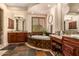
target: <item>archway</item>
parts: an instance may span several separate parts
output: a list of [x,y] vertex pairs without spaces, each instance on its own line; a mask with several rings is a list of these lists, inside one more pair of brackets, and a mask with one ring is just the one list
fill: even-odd
[[2,38],[3,26],[3,11],[0,7],[0,46],[2,43]]

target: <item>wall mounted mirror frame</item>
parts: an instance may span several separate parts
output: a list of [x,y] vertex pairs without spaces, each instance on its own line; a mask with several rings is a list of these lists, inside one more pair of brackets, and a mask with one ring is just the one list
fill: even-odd
[[48,22],[50,25],[50,33],[54,32],[53,31],[53,17],[54,16],[50,15],[48,17]]
[[22,17],[17,16],[16,18],[15,16],[16,24],[16,31],[24,31],[24,27],[25,19]]
[[49,15],[48,18],[48,23],[51,24],[52,24],[53,20],[53,16],[51,15]]

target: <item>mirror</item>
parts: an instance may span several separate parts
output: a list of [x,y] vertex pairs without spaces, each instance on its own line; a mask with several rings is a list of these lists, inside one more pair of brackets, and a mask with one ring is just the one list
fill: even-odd
[[53,16],[51,15],[49,15],[48,18],[48,23],[51,24],[52,24],[53,20]]
[[54,32],[53,31],[53,17],[54,16],[50,15],[48,17],[48,22],[50,25],[50,33]]
[[77,26],[78,21],[78,17],[77,16],[79,15],[65,15],[64,21],[65,25],[64,23],[65,27],[64,26],[65,30],[75,29],[75,30],[79,29],[77,28],[78,24]]
[[77,14],[67,14],[66,16],[65,14],[64,21],[64,31],[68,33],[75,34],[78,32],[79,28],[79,15]]
[[24,25],[25,19],[22,17],[15,17],[16,23],[16,31],[24,31]]

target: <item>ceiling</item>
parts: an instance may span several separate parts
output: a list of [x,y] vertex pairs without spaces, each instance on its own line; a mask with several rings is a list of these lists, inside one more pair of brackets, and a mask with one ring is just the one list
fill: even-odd
[[27,8],[28,12],[28,13],[37,14],[45,14],[49,13],[49,10],[57,4],[55,3],[5,3],[10,10],[26,10]]
[[70,12],[72,12],[79,13],[79,3],[70,3],[68,4],[70,8]]
[[32,13],[35,14],[33,13],[38,14],[45,14],[49,13],[49,11],[52,7],[56,5],[55,3],[40,3],[42,4],[38,4],[34,6],[33,7],[28,9],[29,14],[30,13]]
[[[14,10],[18,10],[24,9],[24,10],[29,8],[28,12],[30,13],[34,13],[38,14],[39,13],[44,14],[48,13],[50,8],[55,5],[57,4],[55,3],[6,3],[6,5],[7,5],[9,9]],[[21,9],[19,9],[19,8],[20,8]]]
[[33,6],[37,4],[38,3],[7,3],[5,4],[9,7],[13,7],[24,8],[28,8]]

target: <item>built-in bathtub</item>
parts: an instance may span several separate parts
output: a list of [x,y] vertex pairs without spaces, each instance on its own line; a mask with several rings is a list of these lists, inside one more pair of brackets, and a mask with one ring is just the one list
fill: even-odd
[[50,49],[51,48],[51,44],[50,37],[48,36],[37,35],[33,35],[30,37],[29,38],[27,42],[29,42],[27,43],[35,47],[45,49]]

